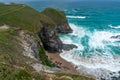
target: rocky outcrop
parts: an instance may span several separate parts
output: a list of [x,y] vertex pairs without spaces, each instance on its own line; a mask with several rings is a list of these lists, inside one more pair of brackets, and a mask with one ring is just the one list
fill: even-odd
[[45,66],[39,63],[31,63],[30,65],[38,72],[42,71],[50,73],[59,72],[64,72],[62,70],[56,67],[51,67]]
[[71,33],[72,31],[72,30],[68,24],[65,13],[63,11],[55,10],[57,9],[48,8],[46,9],[41,13],[47,16],[47,18],[48,16],[50,20],[56,24],[52,25],[51,25],[43,21],[41,21],[41,22],[43,26],[39,33],[38,34],[42,42],[45,49],[49,52],[61,52],[63,50],[70,50],[74,48],[76,48],[78,47],[72,44],[63,44],[58,35],[59,33],[63,34],[64,33]]
[[56,27],[57,32],[60,33],[72,33],[72,30],[68,24],[68,22],[65,14],[64,11],[61,11],[56,9],[50,8],[46,8],[42,13],[49,17],[50,19],[54,21],[57,26]]
[[62,48],[62,43],[58,36],[58,35],[54,26],[52,27],[53,26],[49,26],[45,24],[44,23],[43,27],[38,34],[42,42],[45,49],[50,52],[60,52]]
[[22,53],[23,53],[23,55],[27,56],[36,60],[39,59],[38,52],[39,54],[39,47],[37,41],[34,40],[33,36],[31,36],[23,31],[19,31],[19,40],[21,43],[20,44],[24,49]]
[[62,47],[63,50],[67,50],[68,51],[74,48],[77,48],[77,46],[73,44],[63,44]]
[[59,37],[57,32],[55,28],[56,27],[52,27],[44,24],[43,28],[42,28],[38,34],[42,42],[45,49],[49,52],[54,52],[52,53],[56,52],[60,52],[63,50],[61,49],[66,50],[70,50],[74,48],[77,48],[77,46],[72,44],[63,44]]
[[68,24],[67,22],[66,24],[62,24],[57,26],[56,29],[58,32],[59,33],[72,33],[73,32],[69,25]]

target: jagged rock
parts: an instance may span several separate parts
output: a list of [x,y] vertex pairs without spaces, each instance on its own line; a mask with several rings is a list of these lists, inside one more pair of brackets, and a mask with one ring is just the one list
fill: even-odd
[[72,33],[73,32],[69,25],[67,24],[63,24],[65,25],[60,25],[56,27],[56,28],[59,34],[60,33]]
[[74,48],[77,48],[77,46],[73,44],[63,44],[62,47],[63,50],[67,50],[68,51]]
[[68,24],[65,13],[63,11],[55,10],[57,9],[48,8],[46,9],[42,12],[44,14],[51,19],[51,21],[55,23],[55,24],[52,25],[43,21],[41,21],[41,22],[43,26],[39,33],[38,34],[42,42],[45,49],[46,50],[49,52],[60,52],[63,50],[61,49],[65,50],[69,50],[71,49],[76,48],[78,47],[72,44],[63,44],[59,37],[58,38],[58,33],[71,33],[72,31],[72,30]]
[[49,52],[60,52],[62,48],[62,43],[58,36],[57,31],[56,33],[55,27],[47,26],[49,25],[44,24],[43,28],[42,28],[38,34],[42,42],[45,49]]
[[24,55],[37,60],[38,58],[39,60],[38,52],[39,54],[39,47],[37,41],[34,40],[33,36],[31,36],[23,31],[20,31],[19,33],[20,39],[18,39],[22,42],[21,43],[20,45],[24,48],[23,53]]
[[57,72],[61,72],[63,71],[59,68],[55,67],[49,67],[38,63],[34,63],[30,65],[38,72],[41,71],[43,71],[51,73]]
[[59,37],[57,32],[56,31],[55,27],[51,27],[47,25],[44,25],[43,27],[38,34],[42,42],[45,49],[49,52],[60,52],[63,50],[61,49],[66,50],[70,50],[74,48],[77,48],[77,46],[72,44],[63,44]]

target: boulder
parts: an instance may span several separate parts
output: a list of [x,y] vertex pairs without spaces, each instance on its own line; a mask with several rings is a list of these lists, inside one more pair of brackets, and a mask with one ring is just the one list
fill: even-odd
[[67,50],[68,51],[74,48],[77,48],[77,46],[73,44],[63,44],[62,47],[63,50]]

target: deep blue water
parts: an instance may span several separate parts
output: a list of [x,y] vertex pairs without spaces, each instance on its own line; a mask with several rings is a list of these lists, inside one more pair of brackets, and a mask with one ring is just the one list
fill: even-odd
[[[75,64],[76,65],[80,66],[80,65],[84,66],[89,69],[90,67],[90,71],[92,70],[92,72],[89,72],[89,73],[93,74],[98,77],[99,77],[104,73],[99,70],[95,70],[101,68],[107,70],[114,71],[112,72],[120,71],[120,7],[120,2],[110,2],[105,1],[101,2],[95,2],[88,1],[90,2],[85,1],[81,2],[76,2],[68,1],[70,2],[50,1],[33,1],[31,2],[21,2],[29,5],[39,11],[41,11],[46,8],[49,7],[55,8],[57,9],[64,10],[66,14],[66,16],[69,22],[70,26],[73,30],[73,33],[67,34],[60,34],[60,37],[63,42],[63,43],[70,44],[74,44],[78,46],[78,48],[70,51],[63,51],[63,53],[61,53],[61,57]],[[113,38],[111,38],[116,36],[119,36],[119,37]]]

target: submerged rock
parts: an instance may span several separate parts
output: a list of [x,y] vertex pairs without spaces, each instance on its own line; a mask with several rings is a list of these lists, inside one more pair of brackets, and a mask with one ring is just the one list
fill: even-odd
[[120,35],[116,35],[118,36],[113,36],[110,38],[120,39]]

